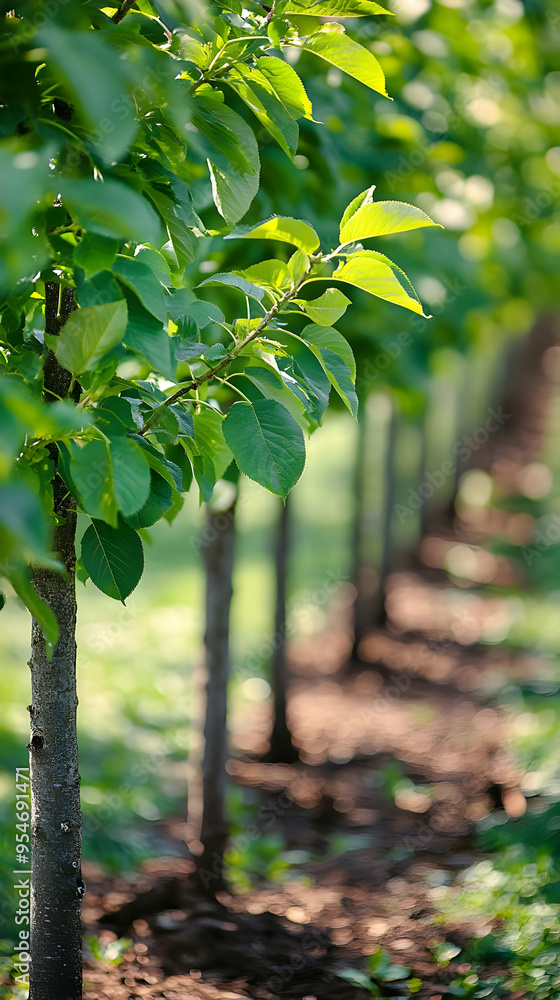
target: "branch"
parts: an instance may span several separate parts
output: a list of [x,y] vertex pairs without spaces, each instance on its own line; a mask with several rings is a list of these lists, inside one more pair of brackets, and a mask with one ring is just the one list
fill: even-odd
[[120,23],[135,4],[136,0],[123,0],[120,6],[116,12],[113,16],[112,20],[116,24]]
[[310,259],[308,267],[302,276],[278,301],[273,304],[254,330],[245,337],[228,355],[212,368],[177,391],[155,409],[139,433],[142,437],[150,430],[160,417],[162,411],[213,377],[232,362],[246,346],[259,337],[269,323],[278,313],[283,305],[296,296],[317,261],[317,255]]

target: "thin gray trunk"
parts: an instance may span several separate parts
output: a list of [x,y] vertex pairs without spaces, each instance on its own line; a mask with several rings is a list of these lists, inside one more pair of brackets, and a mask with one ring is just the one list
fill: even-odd
[[354,517],[352,535],[353,565],[352,580],[356,589],[356,595],[353,611],[354,637],[352,653],[352,660],[358,659],[358,652],[360,643],[369,629],[370,605],[370,596],[365,591],[363,578],[365,574],[363,544],[363,525],[365,513],[364,467],[366,459],[367,413],[366,400],[360,400],[358,414],[358,428],[354,469],[354,481],[353,485],[354,501]]
[[290,518],[291,502],[289,496],[281,508],[275,556],[276,582],[276,596],[274,649],[271,665],[271,673],[273,700],[273,725],[270,742],[270,749],[266,759],[272,762],[291,763],[299,760],[299,754],[293,744],[287,721],[287,702],[288,670],[286,649],[287,605],[287,582],[290,539]]
[[227,689],[230,665],[229,652],[229,635],[235,532],[235,501],[227,510],[219,512],[207,507],[206,543],[204,547],[206,578],[206,624],[205,641],[207,678],[206,687],[206,710],[204,734],[205,744],[202,769],[202,814],[200,839],[204,848],[198,867],[198,874],[205,888],[215,891],[223,886],[223,857],[228,835],[226,803],[228,737],[227,730]]
[[374,615],[373,624],[380,626],[385,624],[387,619],[386,604],[386,587],[388,577],[392,569],[393,553],[393,525],[396,485],[395,465],[397,436],[399,420],[397,405],[391,400],[391,413],[388,428],[385,455],[383,521],[381,537],[381,554],[379,566],[379,587]]
[[[43,568],[34,568],[32,578],[37,592],[54,613],[61,631],[51,662],[47,661],[43,634],[37,622],[32,623],[31,681],[32,685],[30,759],[31,800],[31,964],[29,1000],[79,1000],[82,995],[81,905],[85,889],[81,874],[81,822],[76,713],[78,703],[76,689],[75,505],[60,477],[55,474],[53,488],[55,513],[65,521],[54,528],[52,549],[66,568],[65,576]],[[60,286],[53,282],[46,284],[46,331],[56,336],[74,306],[70,288],[61,293]],[[60,367],[52,352],[45,361],[44,392],[47,401],[65,397],[70,389],[71,375]],[[52,445],[51,454],[56,464],[56,448]]]
[[[428,467],[428,434],[429,412],[427,408],[421,419],[419,428],[420,436],[419,473],[419,482],[420,488],[427,481],[426,476],[430,471]],[[420,542],[429,532],[430,526],[434,519],[434,512],[437,505],[437,495],[432,504],[429,497],[422,497],[423,501],[419,513],[419,532]]]

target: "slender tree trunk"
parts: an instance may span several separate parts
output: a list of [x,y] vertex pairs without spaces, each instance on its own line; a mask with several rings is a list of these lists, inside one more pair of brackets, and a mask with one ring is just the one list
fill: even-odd
[[[32,688],[30,758],[31,808],[31,947],[30,1000],[79,1000],[82,994],[81,903],[85,890],[81,874],[81,821],[77,741],[75,551],[76,514],[74,502],[61,478],[56,473],[53,482],[54,508],[59,524],[54,528],[53,550],[65,567],[65,575],[43,568],[35,568],[32,577],[37,593],[53,611],[59,626],[60,634],[50,664],[47,659],[43,634],[37,623],[32,622],[32,650],[30,663]],[[74,306],[72,293],[53,282],[46,284],[46,332],[56,336]],[[71,375],[59,366],[53,354],[49,354],[44,369],[44,393],[47,401],[65,397],[70,389]],[[51,453],[56,465],[57,449],[52,445]]]
[[276,548],[276,598],[274,651],[271,664],[271,674],[273,698],[273,725],[270,742],[270,748],[267,758],[270,762],[293,763],[299,759],[299,754],[293,744],[287,721],[287,701],[288,671],[286,645],[287,607],[287,581],[290,540],[290,520],[291,502],[289,496],[281,508]]
[[366,595],[363,591],[364,562],[363,553],[363,531],[365,495],[364,484],[364,468],[366,459],[367,411],[366,401],[361,399],[359,403],[358,416],[358,431],[357,435],[353,482],[354,505],[354,516],[352,534],[352,560],[353,564],[352,575],[352,580],[356,589],[356,597],[354,602],[353,613],[354,637],[351,658],[357,661],[359,646],[369,627],[369,603]]
[[205,639],[207,679],[206,688],[205,745],[202,768],[202,814],[200,839],[204,847],[198,868],[199,878],[206,889],[215,891],[223,886],[223,857],[229,831],[225,799],[227,782],[226,764],[228,748],[227,725],[227,689],[230,665],[229,654],[229,633],[235,534],[235,501],[226,511],[215,511],[208,505],[206,539],[204,554],[206,577],[206,626]]
[[[427,408],[422,416],[419,428],[420,434],[419,477],[419,485],[421,486],[427,481],[426,476],[429,472],[428,465],[428,432],[429,412]],[[429,532],[430,526],[434,518],[434,510],[437,506],[437,496],[432,505],[429,498],[425,497],[420,508],[419,517],[419,532],[420,542]]]
[[381,537],[381,554],[379,566],[379,586],[373,624],[380,626],[385,625],[387,619],[386,604],[386,589],[387,579],[392,569],[393,553],[393,533],[392,529],[395,500],[395,470],[396,448],[399,417],[396,403],[391,400],[391,413],[388,426],[385,455],[383,521]]

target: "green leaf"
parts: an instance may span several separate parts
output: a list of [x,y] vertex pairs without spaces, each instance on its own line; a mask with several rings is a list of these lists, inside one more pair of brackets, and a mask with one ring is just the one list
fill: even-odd
[[314,324],[310,324],[303,330],[301,335],[321,364],[331,384],[355,418],[358,414],[358,401],[354,384],[356,371],[354,357],[349,344],[333,327],[319,327]]
[[371,89],[387,97],[384,74],[377,60],[370,51],[347,36],[342,25],[338,24],[327,24],[306,39],[303,45],[304,49],[317,55],[326,61],[358,80]]
[[102,270],[111,268],[119,246],[118,240],[91,232],[85,232],[74,251],[73,257],[75,264],[82,268],[88,277]]
[[88,306],[73,311],[63,327],[57,339],[55,354],[60,365],[75,375],[79,375],[86,371],[94,371],[107,353],[123,340],[128,318],[127,304],[123,299],[115,302]]
[[105,398],[95,407],[95,422],[106,435],[113,436],[125,436],[132,430],[137,429],[133,418],[130,402],[123,397],[111,396]]
[[391,964],[383,973],[379,978],[381,978],[383,982],[392,982],[405,979],[410,975],[411,968],[400,965],[393,965]]
[[122,255],[118,255],[112,267],[112,271],[120,278],[122,282],[136,294],[146,310],[156,317],[161,323],[165,322],[167,315],[167,296],[161,283],[148,265],[141,260]]
[[[37,34],[37,42],[48,49],[48,67],[64,84],[69,102],[75,105],[86,124],[95,130],[92,137],[96,153],[108,164],[121,158],[129,149],[138,127],[134,113],[134,101],[125,100],[130,83],[130,61],[122,58],[120,53],[100,37],[101,32],[68,30],[49,19]],[[113,108],[116,101],[119,106],[118,118]]]
[[175,463],[168,459],[151,445],[141,435],[134,435],[134,439],[144,450],[145,454],[144,456],[149,466],[155,471],[176,490],[182,491],[183,487],[183,474],[181,468]]
[[415,206],[399,202],[389,201],[387,202],[373,202],[369,204],[364,204],[355,211],[348,220],[341,224],[340,235],[340,244],[344,244],[377,236],[393,234],[431,226],[438,226],[425,213]]
[[267,489],[285,499],[302,474],[305,462],[305,445],[302,430],[283,405],[271,399],[265,399],[253,403],[237,402],[232,405],[224,421],[223,428],[226,441],[231,450],[241,472]]
[[324,325],[329,326],[337,321],[345,312],[351,301],[339,290],[334,288],[329,288],[320,296],[316,299],[311,301],[298,299],[292,300],[302,308],[313,322],[319,325]]
[[305,419],[305,408],[301,397],[295,390],[299,390],[299,386],[294,378],[292,387],[287,377],[283,379],[280,374],[276,372],[264,363],[259,364],[253,363],[244,369],[243,375],[251,381],[253,385],[257,388],[264,398],[273,399],[282,404],[291,414],[298,423],[305,429],[309,429]]
[[379,995],[379,991],[377,989],[374,993],[371,987],[375,987],[368,974],[360,970],[349,968],[337,973],[338,977],[343,979],[355,986],[359,988],[367,990],[372,995]]
[[322,17],[353,17],[383,14],[391,16],[392,12],[384,8],[371,0],[317,0],[309,5],[295,0],[288,0],[282,14],[295,14]]
[[375,185],[371,185],[352,200],[344,211],[340,225],[341,230],[343,227],[359,208],[371,204],[373,201],[373,197],[376,187]]
[[246,279],[235,274],[231,273],[217,273],[199,283],[198,288],[207,285],[226,285],[237,288],[247,295],[261,302],[264,296],[264,290]]
[[81,560],[94,584],[105,594],[123,603],[137,585],[142,575],[144,564],[142,543],[137,533],[129,526],[122,522],[116,527],[111,527],[104,522],[94,519],[82,538],[81,549]]
[[150,527],[162,518],[173,505],[173,490],[171,486],[165,479],[152,469],[150,473],[150,488],[148,497],[145,503],[138,512],[125,518],[128,524],[135,529]]
[[47,660],[51,662],[54,649],[59,637],[59,628],[54,614],[50,607],[40,598],[31,583],[27,567],[22,567],[7,574],[14,591],[26,606],[41,629],[45,638],[46,644],[45,648]]
[[[20,546],[27,550],[27,554],[37,560],[42,560],[48,558],[49,539],[48,522],[38,497],[22,483],[7,482],[0,485],[0,526],[16,539]],[[35,473],[30,472],[32,479]]]
[[155,370],[160,372],[167,378],[174,381],[177,367],[176,361],[172,355],[172,347],[171,338],[158,320],[142,306],[136,296],[128,294],[128,323],[123,338],[125,344],[143,356]]
[[294,245],[307,254],[312,253],[319,247],[320,241],[316,232],[309,224],[301,220],[288,217],[272,216],[268,219],[253,226],[238,226],[225,239],[239,238],[260,239],[271,239]]
[[196,251],[196,238],[182,216],[181,211],[170,196],[159,191],[154,188],[149,188],[146,192],[157,208],[161,216],[174,250],[179,271],[183,269],[194,259]]
[[256,60],[258,70],[266,77],[280,101],[288,110],[294,119],[302,117],[312,120],[312,104],[308,97],[303,84],[296,71],[285,61],[273,56],[264,56]]
[[224,416],[212,407],[202,407],[199,413],[194,414],[195,441],[202,453],[208,455],[213,462],[216,479],[220,479],[234,458],[224,436]]
[[228,225],[234,225],[247,211],[259,188],[260,163],[257,144],[252,129],[238,114],[214,97],[198,95],[194,98],[191,116],[192,122],[207,141],[206,150],[211,177],[214,201],[218,210]]
[[250,108],[261,123],[270,133],[287,155],[292,159],[297,149],[299,137],[299,130],[293,116],[278,97],[267,77],[257,69],[240,64],[228,75],[227,82]]
[[301,336],[311,348],[313,350],[316,348],[320,350],[328,349],[339,356],[346,366],[353,377],[356,375],[356,366],[354,356],[351,348],[348,342],[337,330],[332,327],[319,326],[315,324],[308,324],[302,331]]
[[331,384],[321,364],[310,349],[305,348],[301,350],[293,360],[293,371],[296,377],[304,382],[304,386],[311,394],[310,412],[314,422],[319,425],[328,406]]
[[162,226],[156,213],[147,200],[133,188],[109,177],[102,181],[89,178],[70,179],[59,177],[56,185],[64,204],[76,217],[79,222],[86,230],[110,237],[124,238],[157,245],[161,242]]
[[329,280],[343,281],[387,301],[401,306],[420,315],[425,316],[419,299],[410,281],[397,265],[383,255],[374,251],[360,251],[347,257],[345,262],[336,269]]
[[134,514],[142,508],[147,500],[150,487],[150,470],[141,450],[134,442],[129,439],[121,437],[111,441],[109,446],[113,469],[113,487],[116,501],[119,509],[125,518]]
[[274,258],[266,260],[234,273],[260,286],[280,293],[290,286],[292,279],[288,271],[287,265],[282,261]]
[[117,523],[117,508],[113,488],[113,470],[109,452],[106,442],[95,440],[80,447],[74,442],[70,442],[70,456],[69,471],[71,478],[70,489],[74,483],[82,509],[92,517],[106,521],[115,527]]

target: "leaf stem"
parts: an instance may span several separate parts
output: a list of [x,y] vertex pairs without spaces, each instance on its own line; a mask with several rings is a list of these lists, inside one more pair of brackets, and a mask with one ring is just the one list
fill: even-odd
[[306,270],[299,280],[293,283],[290,289],[285,292],[283,296],[272,305],[255,329],[251,332],[241,341],[236,346],[228,355],[212,368],[197,378],[193,379],[188,385],[178,390],[155,409],[139,434],[143,436],[154,426],[163,410],[179,400],[190,392],[211,379],[227,366],[240,354],[243,349],[260,336],[269,323],[278,313],[283,305],[295,297],[306,280],[318,259],[318,255],[314,255],[314,259],[310,259]]

